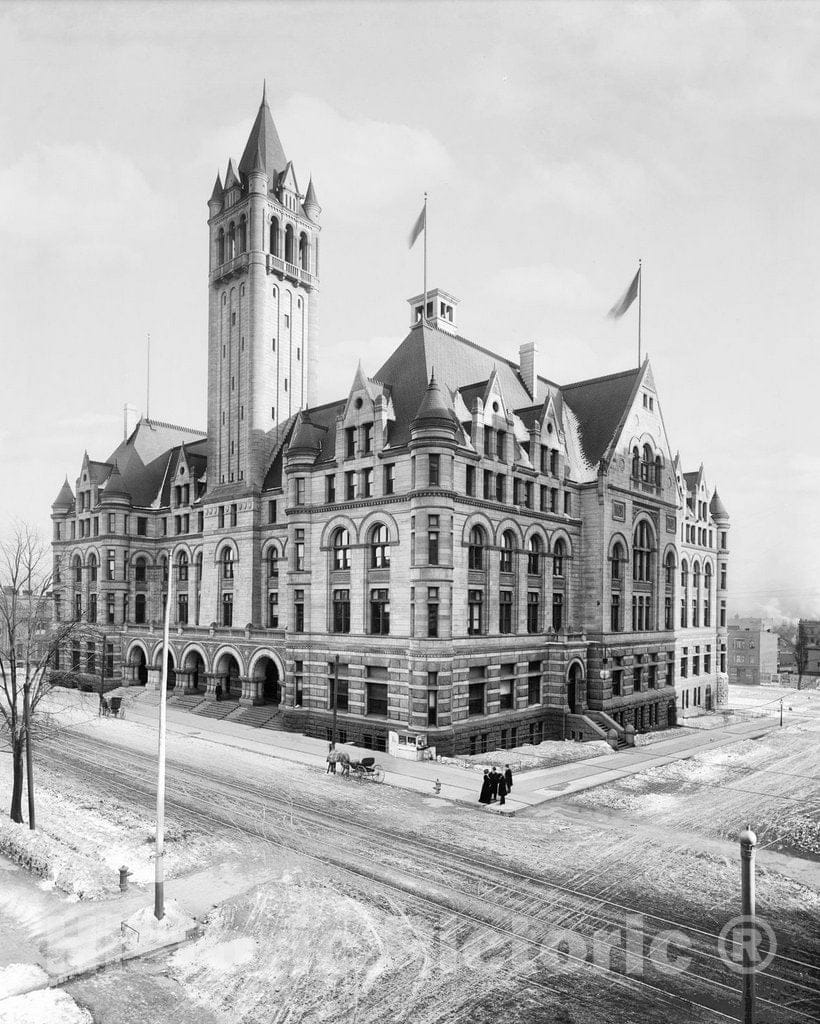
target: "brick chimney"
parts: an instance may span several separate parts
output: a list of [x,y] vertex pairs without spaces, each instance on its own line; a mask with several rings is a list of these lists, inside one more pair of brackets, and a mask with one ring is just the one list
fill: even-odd
[[534,403],[539,402],[542,396],[538,392],[539,388],[537,358],[538,350],[535,343],[530,342],[520,345],[520,376]]

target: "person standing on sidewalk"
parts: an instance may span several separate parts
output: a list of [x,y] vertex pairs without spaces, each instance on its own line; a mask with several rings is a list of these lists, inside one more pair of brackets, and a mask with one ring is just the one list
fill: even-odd
[[507,792],[507,787],[505,777],[498,772],[498,788],[499,802],[500,806],[505,805],[505,799]]
[[506,790],[508,794],[511,790],[513,785],[513,775],[509,764],[505,765],[504,778],[506,785]]
[[489,777],[489,769],[485,769],[479,798],[479,802],[483,804],[489,804],[491,801],[491,785]]
[[496,801],[498,794],[498,788],[501,777],[500,773],[496,771],[495,767],[493,767],[489,774],[490,784],[490,791],[491,801]]

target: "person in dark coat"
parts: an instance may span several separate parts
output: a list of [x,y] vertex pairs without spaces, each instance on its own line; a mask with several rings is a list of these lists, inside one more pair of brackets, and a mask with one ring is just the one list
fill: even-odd
[[498,786],[499,802],[500,806],[505,805],[505,797],[507,793],[507,787],[505,777],[498,772]]
[[509,764],[505,765],[504,778],[506,785],[507,794],[511,791],[513,784],[513,775]]
[[494,767],[489,773],[490,784],[491,800],[494,801],[497,799],[499,781],[502,779],[500,774]]
[[489,770],[485,769],[479,798],[479,802],[483,804],[489,804],[491,801],[491,785],[489,777]]

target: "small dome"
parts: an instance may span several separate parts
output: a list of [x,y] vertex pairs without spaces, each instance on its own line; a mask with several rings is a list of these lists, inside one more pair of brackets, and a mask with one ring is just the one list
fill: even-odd
[[710,512],[713,518],[717,520],[728,520],[729,516],[728,512],[719,496],[717,491],[715,491],[710,502]]

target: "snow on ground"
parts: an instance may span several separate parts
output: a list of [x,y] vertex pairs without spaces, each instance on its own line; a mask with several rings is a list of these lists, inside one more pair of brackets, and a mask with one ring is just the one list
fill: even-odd
[[0,970],[0,1000],[13,996],[20,995],[48,985],[48,977],[41,967],[32,963],[13,963]]
[[583,743],[566,740],[564,741],[544,741],[537,745],[526,744],[513,748],[451,758],[441,757],[442,762],[480,771],[487,767],[509,765],[513,771],[554,766],[611,754],[614,752],[606,741],[594,741]]
[[169,944],[184,939],[187,931],[196,925],[195,920],[179,908],[177,901],[168,899],[164,901],[164,916],[159,922],[155,916],[153,906],[143,907],[126,919],[125,923],[128,927],[125,937],[125,944],[132,949],[151,947]]
[[[0,852],[62,891],[81,899],[100,899],[119,891],[119,867],[128,866],[131,884],[150,884],[154,877],[154,828],[151,819],[138,808],[128,808],[116,799],[89,792],[86,787],[69,776],[57,777],[45,768],[35,768],[35,788],[37,831],[31,832],[27,826],[0,819]],[[214,839],[169,817],[165,838],[165,877],[174,877],[199,867],[214,854]]]
[[688,758],[648,770],[606,786],[595,788],[572,798],[574,805],[615,810],[643,820],[663,821],[664,827],[693,830],[714,838],[734,838],[747,821],[756,830],[760,845],[810,856],[820,856],[820,822],[817,815],[819,789],[816,762],[816,732],[812,723],[798,722],[758,737],[715,749],[705,749]]
[[0,1000],[0,1024],[94,1024],[91,1014],[86,1010],[78,1006],[66,992],[58,989],[44,989],[37,991]]

